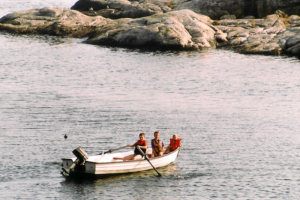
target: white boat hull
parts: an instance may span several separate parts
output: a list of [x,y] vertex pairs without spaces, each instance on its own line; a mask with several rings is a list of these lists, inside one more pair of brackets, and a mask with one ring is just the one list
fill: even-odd
[[[122,157],[133,154],[133,150],[128,152],[120,153],[109,153],[95,156],[91,156],[86,160],[84,165],[76,167],[70,171],[70,176],[75,175],[93,175],[97,176],[106,175],[122,174],[143,171],[153,169],[147,160],[133,160],[125,161],[115,160],[114,157]],[[179,152],[179,148],[177,150],[159,157],[151,158],[149,159],[154,167],[158,168],[166,166],[175,161]],[[63,164],[63,168],[69,168],[73,163],[76,159],[76,157],[72,158],[62,158]],[[151,149],[147,149],[147,154],[151,153]]]

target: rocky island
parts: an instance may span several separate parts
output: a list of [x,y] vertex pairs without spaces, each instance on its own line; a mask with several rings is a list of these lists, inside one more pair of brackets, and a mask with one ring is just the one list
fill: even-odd
[[238,52],[274,55],[287,54],[297,56],[300,52],[300,0],[279,0],[275,1],[265,0],[144,0],[137,1],[121,0],[80,0],[70,8],[56,8],[50,7],[11,13],[0,19],[0,31],[21,34],[46,34],[60,36],[87,38],[86,42],[91,44],[158,49],[197,50],[201,49],[221,47],[233,49]]

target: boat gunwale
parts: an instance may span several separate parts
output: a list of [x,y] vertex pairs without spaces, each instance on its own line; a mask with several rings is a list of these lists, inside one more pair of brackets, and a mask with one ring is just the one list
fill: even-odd
[[[100,165],[105,164],[116,164],[125,163],[140,162],[146,161],[147,163],[147,160],[146,159],[143,159],[139,160],[130,160],[126,161],[112,162],[101,162],[89,161],[85,161],[85,163],[102,164]],[[161,159],[168,156],[172,156],[171,155],[176,153],[179,152],[180,148],[180,147],[178,148],[177,149],[173,151],[158,157],[150,158],[149,159],[150,161],[153,160]]]

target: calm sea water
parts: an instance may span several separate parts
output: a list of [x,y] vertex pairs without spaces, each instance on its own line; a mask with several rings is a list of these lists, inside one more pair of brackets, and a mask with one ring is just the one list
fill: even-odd
[[[2,199],[253,199],[297,199],[300,195],[300,139],[299,135],[300,101],[300,62],[297,58],[238,54],[230,51],[213,49],[197,52],[152,52],[88,45],[77,39],[45,36],[18,36],[0,33],[0,195]],[[145,132],[149,142],[155,130],[160,130],[163,141],[167,144],[172,134],[177,133],[183,140],[183,147],[177,162],[159,170],[164,177],[158,178],[153,170],[144,172],[93,180],[80,180],[66,179],[60,175],[61,167],[61,158],[72,156],[72,150],[80,146],[90,155],[111,149],[134,143],[138,138],[139,132]],[[32,0],[1,0],[0,5],[0,17],[14,11],[49,6],[70,7],[77,1]],[[64,140],[64,134],[68,134],[69,138]]]

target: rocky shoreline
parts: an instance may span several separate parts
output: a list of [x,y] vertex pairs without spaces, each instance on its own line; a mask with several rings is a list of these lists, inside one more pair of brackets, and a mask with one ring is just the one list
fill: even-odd
[[300,16],[296,15],[289,16],[278,9],[274,14],[256,20],[254,16],[247,16],[242,19],[236,19],[236,15],[223,15],[220,20],[213,20],[208,16],[194,12],[193,9],[180,9],[185,1],[176,1],[164,0],[160,1],[152,0],[131,1],[123,0],[80,0],[71,9],[50,7],[46,8],[28,10],[9,14],[0,19],[0,31],[21,34],[46,34],[60,36],[79,37],[77,38],[87,37],[86,42],[92,44],[143,48],[160,49],[197,50],[205,48],[215,48],[220,47],[229,48],[241,53],[249,53],[273,55],[287,54],[297,56],[300,52]]

